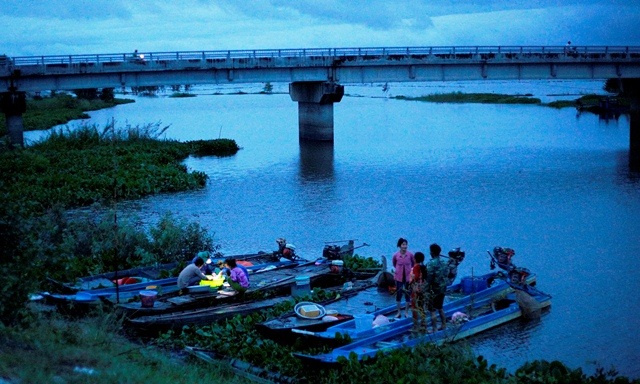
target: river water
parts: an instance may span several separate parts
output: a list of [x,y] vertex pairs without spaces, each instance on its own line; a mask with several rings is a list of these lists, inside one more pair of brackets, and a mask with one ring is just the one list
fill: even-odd
[[[298,142],[297,105],[286,95],[228,94],[239,91],[258,92],[263,85],[244,85],[195,88],[196,98],[136,98],[136,103],[91,113],[90,122],[102,126],[113,118],[119,126],[160,122],[170,127],[165,136],[181,140],[232,138],[243,148],[236,156],[224,158],[188,158],[188,168],[206,172],[210,178],[207,187],[200,191],[154,196],[121,207],[152,222],[167,210],[207,227],[227,254],[276,249],[275,238],[285,236],[301,255],[311,258],[320,256],[325,242],[352,238],[370,245],[359,249],[359,255],[377,257],[394,253],[397,237],[407,237],[411,251],[428,251],[429,243],[438,242],[444,251],[459,246],[468,253],[458,276],[489,272],[488,250],[496,246],[515,248],[515,265],[526,267],[537,274],[538,288],[553,295],[552,307],[538,322],[513,322],[467,341],[474,351],[510,371],[533,359],[557,360],[591,374],[598,367],[616,367],[621,375],[640,378],[640,306],[638,275],[640,268],[640,174],[628,170],[629,117],[605,121],[592,114],[577,115],[575,110],[522,105],[439,104],[389,99],[390,95],[417,96],[430,93],[455,91],[470,92],[532,93],[545,101],[576,98],[582,93],[601,92],[602,82],[478,82],[391,84],[385,93],[381,83],[345,87],[347,95],[335,107],[335,143],[331,145],[302,145]],[[276,92],[286,92],[286,84],[275,84]],[[27,141],[38,136],[39,132],[25,134]]]

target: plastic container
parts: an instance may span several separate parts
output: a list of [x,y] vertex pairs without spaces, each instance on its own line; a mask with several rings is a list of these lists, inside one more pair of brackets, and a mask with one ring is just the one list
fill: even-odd
[[480,277],[464,277],[461,281],[462,289],[463,293],[468,295],[469,294],[479,292],[487,288],[488,287],[487,283],[487,279]]
[[215,287],[213,288],[222,286],[225,281],[225,279],[221,277],[219,278],[214,276],[213,280],[201,280],[199,284],[199,285],[204,286]]
[[154,305],[157,296],[157,292],[156,291],[148,290],[143,290],[145,291],[140,291],[141,305],[144,308],[152,308]]
[[354,315],[355,324],[356,330],[357,331],[359,332],[368,330],[373,328],[373,319],[374,321],[373,315],[369,314],[365,314],[361,315]]
[[295,278],[295,282],[292,284],[291,291],[292,296],[306,296],[310,295],[310,277],[306,276],[299,276]]

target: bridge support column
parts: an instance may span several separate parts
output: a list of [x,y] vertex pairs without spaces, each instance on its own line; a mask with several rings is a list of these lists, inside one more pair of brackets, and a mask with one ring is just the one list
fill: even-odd
[[340,102],[344,94],[344,86],[333,82],[294,82],[289,84],[289,92],[292,100],[298,102],[299,140],[324,141],[334,142],[334,126],[333,103]]
[[23,114],[26,110],[26,96],[25,92],[19,92],[13,91],[0,93],[0,110],[5,113],[6,125],[11,146],[24,146],[23,123]]
[[622,79],[622,86],[623,94],[630,99],[630,138],[629,165],[630,169],[634,171],[640,171],[640,79]]

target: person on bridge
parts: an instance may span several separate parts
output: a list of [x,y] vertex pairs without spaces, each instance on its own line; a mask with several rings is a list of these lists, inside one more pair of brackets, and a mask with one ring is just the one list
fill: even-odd
[[576,52],[576,48],[571,45],[571,41],[568,41],[566,45],[565,46],[564,53],[567,54],[574,53]]

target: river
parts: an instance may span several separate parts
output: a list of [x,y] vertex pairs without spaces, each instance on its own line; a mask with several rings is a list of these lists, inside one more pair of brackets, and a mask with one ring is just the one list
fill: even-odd
[[[489,272],[488,250],[496,246],[515,248],[514,263],[537,273],[538,288],[553,295],[552,308],[537,322],[513,322],[467,341],[468,345],[491,362],[513,371],[525,362],[537,359],[558,360],[592,374],[597,366],[607,369],[614,365],[622,375],[640,379],[640,299],[637,291],[640,266],[640,175],[628,169],[629,116],[606,121],[593,114],[576,114],[575,108],[555,109],[533,105],[440,104],[390,99],[390,95],[416,96],[447,91],[477,92],[532,93],[545,101],[576,98],[582,93],[601,92],[602,82],[584,81],[478,82],[391,84],[385,93],[381,83],[345,87],[345,98],[335,105],[335,143],[331,145],[302,145],[298,142],[297,105],[285,94],[228,94],[236,91],[260,92],[262,85],[195,87],[196,98],[136,97],[136,103],[90,113],[90,122],[102,126],[114,118],[118,126],[160,122],[170,127],[165,136],[181,140],[211,139],[221,137],[234,139],[243,148],[235,156],[224,158],[188,158],[188,168],[205,172],[211,177],[206,188],[198,191],[156,196],[125,204],[120,208],[154,221],[167,210],[207,227],[226,254],[276,249],[276,237],[286,237],[303,257],[319,257],[325,242],[347,239],[370,245],[357,250],[362,256],[392,255],[398,237],[408,237],[410,250],[427,252],[429,244],[437,241],[445,251],[458,246],[468,253],[458,276]],[[286,84],[275,84],[275,92],[286,92]],[[25,138],[33,139],[38,133],[26,133]]]

